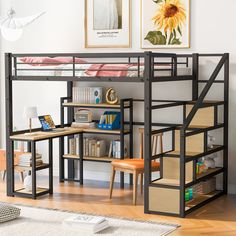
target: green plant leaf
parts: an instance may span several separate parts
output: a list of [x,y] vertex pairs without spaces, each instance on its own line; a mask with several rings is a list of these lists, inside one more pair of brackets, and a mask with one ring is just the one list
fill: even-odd
[[179,26],[178,27],[177,29],[179,33],[182,37],[182,32]]
[[162,2],[164,0],[153,0],[153,2],[157,4]]
[[168,43],[169,44],[171,44],[171,40],[172,40],[174,36],[173,32],[171,32],[170,37]]
[[166,38],[162,33],[161,31],[149,31],[146,37],[145,36],[145,40],[148,40],[151,44],[156,45],[165,45],[166,43]]
[[176,30],[174,28],[173,32],[174,34],[174,38],[176,38]]
[[170,44],[173,45],[180,45],[183,43],[179,40],[181,39],[174,38],[171,42]]

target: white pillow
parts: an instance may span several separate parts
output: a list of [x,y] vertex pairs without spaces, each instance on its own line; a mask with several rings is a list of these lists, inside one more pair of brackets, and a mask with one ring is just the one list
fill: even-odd
[[6,204],[0,203],[0,223],[1,223],[15,219],[20,216],[20,211],[22,211],[18,208],[14,206],[11,206]]

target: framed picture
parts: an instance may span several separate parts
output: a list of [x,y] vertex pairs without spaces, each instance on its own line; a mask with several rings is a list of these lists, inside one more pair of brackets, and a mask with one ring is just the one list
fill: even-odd
[[141,0],[141,47],[144,48],[154,49],[155,48],[190,48],[190,0]]
[[85,48],[111,48],[116,47],[123,48],[131,46],[131,0],[85,0]]

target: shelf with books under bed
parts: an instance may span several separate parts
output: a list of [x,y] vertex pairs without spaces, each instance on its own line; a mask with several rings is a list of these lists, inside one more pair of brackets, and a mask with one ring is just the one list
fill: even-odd
[[[90,99],[86,99],[78,100],[75,95],[74,88],[72,97],[65,97],[61,98],[61,126],[64,127],[65,123],[64,117],[66,108],[69,115],[68,124],[75,128],[83,128],[83,149],[83,161],[89,161],[109,163],[116,159],[124,159],[129,156],[129,159],[133,157],[133,98],[119,99],[119,102],[115,104],[104,103],[102,99],[98,102]],[[60,181],[78,181],[75,177],[75,171],[76,161],[80,161],[80,183],[83,183],[83,165],[79,155],[78,147],[80,142],[78,137],[72,136],[68,138],[67,149],[67,153],[65,153],[65,140],[61,140],[60,145],[61,168],[60,169]],[[98,155],[93,153],[89,153],[86,149],[86,139],[84,136],[92,134],[98,136],[105,135],[119,137],[119,140],[110,141],[107,147],[107,153],[103,151],[102,153]],[[91,122],[83,123],[75,123],[75,109],[81,110],[79,109],[101,110],[105,111],[99,120],[91,120]],[[70,140],[72,140],[75,139],[76,150],[71,153],[70,149]],[[64,161],[68,160],[68,178],[65,178]],[[121,174],[120,183],[122,189],[124,186],[124,174]],[[97,142],[102,143],[102,139],[98,138],[90,141],[96,141],[94,144],[97,150]],[[125,121],[125,111],[128,111],[129,121]],[[108,126],[102,125],[103,121],[108,120]],[[125,136],[129,136],[129,142],[126,143]],[[116,121],[118,126],[111,126]],[[132,184],[132,176],[130,176],[130,181]],[[118,150],[114,155],[114,149]],[[85,94],[86,98],[89,97]],[[87,114],[87,118],[90,114]]]

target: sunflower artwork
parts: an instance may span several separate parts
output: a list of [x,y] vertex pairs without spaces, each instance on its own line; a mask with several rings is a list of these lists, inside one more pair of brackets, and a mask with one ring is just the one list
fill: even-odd
[[143,48],[168,47],[189,47],[189,0],[142,0],[142,40],[143,38],[142,46]]

